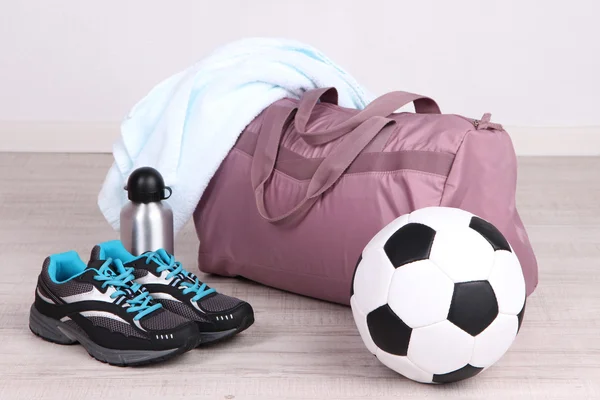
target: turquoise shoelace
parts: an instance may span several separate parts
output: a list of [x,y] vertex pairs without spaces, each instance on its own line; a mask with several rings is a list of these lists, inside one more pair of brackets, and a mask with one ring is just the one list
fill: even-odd
[[184,269],[180,262],[176,261],[174,256],[169,254],[164,249],[160,249],[154,252],[149,252],[142,254],[139,258],[146,257],[146,265],[153,261],[159,265],[156,272],[170,271],[166,278],[168,280],[180,274],[189,279],[193,279],[194,283],[183,281],[180,287],[183,287],[183,294],[195,293],[195,295],[190,299],[195,302],[210,294],[215,292],[215,290],[209,287],[192,274]]
[[[108,258],[99,269],[97,275],[93,278],[98,281],[103,281],[102,288],[112,286],[118,289],[109,296],[113,299],[119,296],[129,294],[121,289],[129,289],[134,293],[138,292],[141,288],[141,284],[132,282],[135,278],[133,274],[133,268],[125,268],[120,260]],[[126,313],[137,313],[133,320],[138,320],[162,307],[160,303],[149,304],[154,300],[147,291],[143,291],[135,297],[125,301],[131,306],[126,309]],[[109,267],[112,265],[116,266],[116,272]]]

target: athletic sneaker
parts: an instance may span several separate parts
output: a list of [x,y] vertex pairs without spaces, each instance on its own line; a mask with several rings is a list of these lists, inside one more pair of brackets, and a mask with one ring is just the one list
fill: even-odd
[[161,304],[155,301],[146,289],[134,282],[133,269],[124,267],[120,261],[111,259],[90,262],[87,266],[74,251],[52,255],[45,260],[38,281],[34,303],[31,307],[29,324],[32,332],[46,340],[60,344],[82,344],[93,358],[112,365],[125,366],[141,365],[162,361],[183,353],[197,346],[200,340],[198,329],[195,323],[163,308]]
[[218,293],[201,281],[193,274],[183,269],[181,263],[176,261],[174,257],[162,249],[155,252],[147,252],[138,257],[134,256],[125,249],[120,241],[116,240],[103,243],[95,246],[91,253],[91,260],[100,260],[110,258],[120,259],[126,267],[133,267],[137,283],[143,284],[157,301],[161,303],[166,309],[196,322],[200,331],[201,345],[211,343],[228,338],[248,328],[254,321],[254,315],[252,307],[245,301]]

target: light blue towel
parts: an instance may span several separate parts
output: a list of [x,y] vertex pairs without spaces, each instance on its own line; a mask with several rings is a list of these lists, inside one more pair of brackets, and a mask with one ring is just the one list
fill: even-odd
[[285,97],[298,98],[306,91],[314,88],[334,86],[338,89],[340,106],[362,109],[372,100],[351,76],[316,49],[295,41],[258,38],[241,40],[222,47],[200,62],[160,83],[133,108],[121,125],[121,136],[113,147],[114,163],[108,173],[98,199],[100,209],[110,224],[118,231],[120,209],[128,199],[123,188],[130,173],[140,166],[152,166],[162,173],[168,186],[172,186],[173,194],[168,201],[173,209],[175,232],[179,231],[190,218],[207,185],[247,124],[273,102]]

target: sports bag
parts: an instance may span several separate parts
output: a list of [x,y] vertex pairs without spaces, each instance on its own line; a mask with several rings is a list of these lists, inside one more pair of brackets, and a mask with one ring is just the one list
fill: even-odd
[[[492,222],[509,241],[522,264],[528,296],[537,284],[537,264],[528,238],[515,206],[517,162],[511,139],[500,125],[491,123],[488,113],[480,121],[442,113],[431,98],[404,92],[391,92],[376,99],[362,111],[337,106],[337,93],[334,87],[307,91],[301,100],[285,99],[275,102],[248,125],[206,189],[194,214],[195,225],[200,244],[198,259],[200,271],[227,276],[241,276],[282,290],[349,305],[351,282],[355,266],[362,249],[379,230],[397,217],[423,207],[444,206],[461,208]],[[411,102],[415,105],[415,113],[394,111]]]

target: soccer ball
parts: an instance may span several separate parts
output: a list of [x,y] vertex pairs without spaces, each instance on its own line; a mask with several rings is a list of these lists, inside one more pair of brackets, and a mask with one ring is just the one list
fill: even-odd
[[352,284],[351,305],[354,318],[362,339],[368,349],[386,366],[408,378],[422,383],[448,383],[472,377],[499,360],[512,344],[520,328],[524,313],[526,296],[525,283],[520,264],[508,242],[492,224],[466,211],[454,208],[432,207],[418,210],[398,218],[382,229],[365,247],[355,270]]

